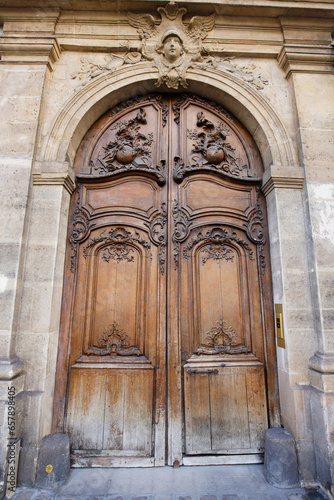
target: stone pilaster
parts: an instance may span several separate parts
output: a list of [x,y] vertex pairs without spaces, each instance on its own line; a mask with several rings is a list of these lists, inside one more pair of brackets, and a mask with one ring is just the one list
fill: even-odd
[[25,403],[29,416],[22,424],[21,430],[22,444],[22,460],[26,466],[20,469],[19,476],[21,483],[30,483],[34,476],[38,445],[42,438],[51,432],[56,359],[58,348],[58,340],[65,251],[70,196],[75,188],[73,170],[67,162],[34,162],[32,178],[31,205],[27,235],[26,266],[22,291],[20,312],[18,316],[19,332],[16,344],[16,351],[29,367],[25,373],[26,385],[30,390],[25,395]]
[[[308,263],[311,298],[310,311],[312,315],[313,325],[310,335],[315,337],[315,352],[310,356],[308,377],[310,385],[309,398],[311,422],[314,435],[314,450],[316,462],[316,475],[322,486],[333,493],[334,475],[334,438],[333,434],[334,422],[334,332],[333,328],[334,308],[333,304],[334,270],[333,260],[334,248],[334,232],[333,228],[334,208],[334,175],[332,166],[334,161],[334,129],[333,72],[334,52],[331,46],[331,37],[330,20],[313,21],[313,27],[308,20],[301,20],[294,25],[283,19],[282,28],[287,42],[280,53],[278,60],[293,89],[298,123],[299,154],[304,168],[306,181],[304,202],[307,233]],[[298,41],[298,34],[304,22],[309,30],[307,43]]]
[[313,482],[316,474],[313,456],[313,444],[309,409],[308,384],[308,362],[315,349],[315,341],[313,332],[312,301],[310,287],[307,248],[307,235],[304,205],[304,169],[300,167],[284,167],[273,165],[264,172],[262,189],[266,197],[269,225],[270,246],[273,275],[274,302],[283,305],[285,338],[285,349],[277,346],[277,356],[281,418],[282,423],[294,436],[298,445],[301,474],[305,482],[309,484]]
[[[25,256],[27,237],[27,221],[29,217],[32,164],[44,85],[46,76],[59,54],[59,48],[54,37],[49,32],[41,35],[40,31],[33,33],[32,21],[27,23],[25,29],[14,30],[15,21],[12,11],[4,9],[2,13],[4,28],[0,38],[0,72],[1,94],[0,106],[2,121],[0,136],[0,166],[2,174],[1,211],[1,235],[0,242],[3,251],[0,266],[1,315],[0,338],[0,426],[3,430],[0,445],[0,492],[5,486],[7,455],[7,441],[10,436],[8,422],[8,387],[15,387],[15,437],[21,437],[21,422],[23,411],[24,387],[24,361],[17,356],[16,342],[19,330],[18,319],[21,306],[22,288],[22,278],[25,266]],[[38,14],[31,12],[35,17],[35,30],[38,30]],[[22,16],[17,15],[16,20],[22,26]],[[30,26],[29,36],[26,35]]]

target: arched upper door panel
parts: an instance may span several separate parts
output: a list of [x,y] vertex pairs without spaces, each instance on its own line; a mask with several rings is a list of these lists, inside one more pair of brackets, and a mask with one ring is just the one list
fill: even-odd
[[[219,176],[239,180],[257,181],[262,177],[263,169],[259,153],[253,139],[240,123],[220,106],[197,97],[184,94],[177,97],[154,95],[133,99],[121,104],[98,120],[86,135],[79,148],[75,164],[75,172],[81,180],[109,178],[130,172],[140,172],[151,175],[162,186],[166,181],[166,167],[173,168],[173,177],[176,182],[181,182],[184,177],[200,171],[209,171]],[[167,121],[181,124],[181,128],[174,128],[175,141],[174,146],[173,165],[166,166],[168,155],[166,147],[169,142]]]

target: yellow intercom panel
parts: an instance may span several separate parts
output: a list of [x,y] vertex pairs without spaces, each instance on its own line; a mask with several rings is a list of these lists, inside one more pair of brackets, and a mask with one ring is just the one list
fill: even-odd
[[275,319],[276,327],[277,343],[278,347],[285,348],[284,328],[283,317],[283,308],[282,304],[275,304]]

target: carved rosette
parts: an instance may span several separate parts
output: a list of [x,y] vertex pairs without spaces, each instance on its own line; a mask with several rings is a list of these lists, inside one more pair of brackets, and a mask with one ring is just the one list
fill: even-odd
[[105,356],[109,355],[110,356],[139,356],[142,354],[139,349],[135,346],[130,346],[130,339],[126,332],[118,328],[118,324],[115,320],[109,327],[104,330],[96,346],[92,346],[88,348],[85,352],[86,355]]
[[227,230],[220,228],[214,228],[210,229],[204,233],[201,231],[196,235],[198,236],[192,238],[185,248],[183,250],[183,255],[185,259],[189,258],[188,252],[196,245],[202,242],[209,245],[213,245],[213,252],[219,252],[219,255],[225,258],[229,256],[226,247],[226,243],[234,242],[240,245],[245,249],[250,260],[253,260],[253,252],[247,242],[239,237],[235,231],[230,232],[229,234]]
[[188,236],[190,231],[190,224],[189,215],[185,209],[180,207],[178,201],[174,200],[172,212],[174,225],[174,229],[172,237],[173,247],[174,265],[175,269],[179,266],[180,243],[184,242]]
[[201,253],[205,253],[205,256],[202,257],[202,261],[203,265],[210,259],[214,260],[218,263],[223,259],[227,261],[233,261],[234,257],[234,253],[232,249],[223,244],[220,243],[216,244],[211,244],[205,247],[200,250]]
[[233,328],[221,319],[207,332],[206,342],[199,347],[195,353],[199,355],[202,354],[210,355],[211,354],[238,354],[247,353],[248,349],[246,346],[238,344],[237,339],[237,335]]
[[84,248],[84,257],[87,258],[89,249],[97,244],[102,243],[108,244],[103,250],[102,259],[108,262],[112,259],[118,263],[122,260],[133,261],[133,256],[129,256],[130,251],[133,251],[132,246],[134,244],[138,244],[150,250],[151,246],[150,243],[139,236],[137,232],[134,235],[129,231],[123,227],[117,227],[107,232],[101,232],[99,236],[91,238],[88,243]]
[[160,211],[154,214],[149,224],[150,236],[153,242],[158,246],[159,250],[159,261],[160,271],[162,275],[165,273],[166,253],[166,246],[167,242],[165,230],[165,226],[167,222],[167,215],[166,204],[162,203]]
[[104,248],[104,251],[101,258],[107,262],[109,262],[111,259],[116,260],[117,263],[121,261],[121,260],[125,260],[129,262],[134,262],[134,256],[129,254],[134,252],[132,247],[124,243],[119,243],[114,243]]

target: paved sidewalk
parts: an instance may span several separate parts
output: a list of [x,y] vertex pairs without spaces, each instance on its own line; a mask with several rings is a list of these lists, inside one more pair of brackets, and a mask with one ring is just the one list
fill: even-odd
[[236,465],[231,466],[183,467],[176,469],[168,467],[156,468],[72,469],[69,481],[56,492],[27,488],[18,488],[11,500],[178,500],[323,500],[328,498],[318,489],[279,489],[268,484],[263,477],[263,465]]

